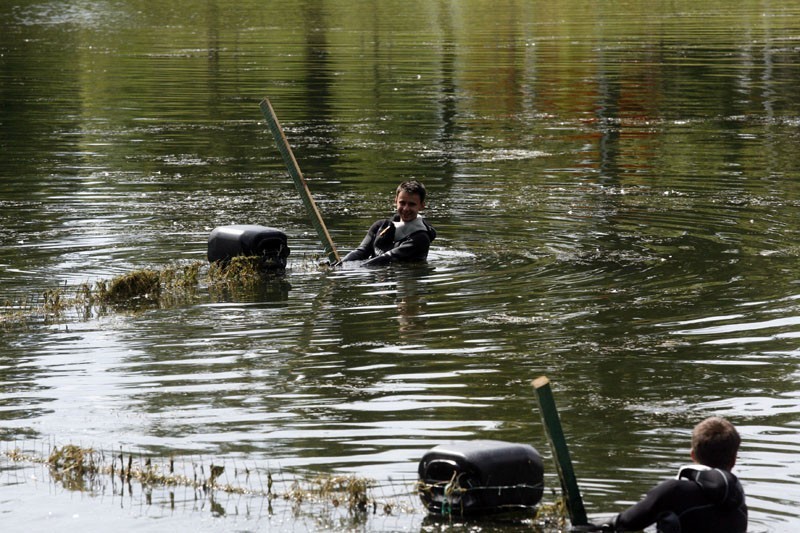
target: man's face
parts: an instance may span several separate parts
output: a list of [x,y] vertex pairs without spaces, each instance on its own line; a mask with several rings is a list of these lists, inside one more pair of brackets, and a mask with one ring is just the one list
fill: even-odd
[[417,218],[419,212],[424,209],[424,202],[421,201],[418,193],[409,193],[405,191],[401,191],[396,197],[396,210],[403,222],[410,222]]

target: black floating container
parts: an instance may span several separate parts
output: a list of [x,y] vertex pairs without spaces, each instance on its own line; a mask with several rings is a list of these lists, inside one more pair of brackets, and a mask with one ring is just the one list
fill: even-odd
[[289,250],[286,234],[277,229],[258,225],[229,225],[215,228],[211,233],[208,240],[208,260],[212,262],[219,261],[226,263],[236,256],[256,256],[261,258],[262,269],[280,272],[285,270]]
[[489,440],[478,440],[439,445],[425,453],[419,464],[419,492],[423,503],[430,513],[461,516],[475,516],[521,510],[534,508],[541,500],[544,486],[542,457],[534,448],[528,445]]

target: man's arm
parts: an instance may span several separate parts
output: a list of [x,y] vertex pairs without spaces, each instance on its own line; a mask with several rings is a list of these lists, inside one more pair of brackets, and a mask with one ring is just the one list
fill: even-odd
[[414,233],[404,240],[397,246],[388,251],[365,262],[364,265],[371,266],[382,266],[397,261],[406,261],[425,260],[427,256],[431,241],[427,231],[419,231]]
[[357,261],[370,258],[373,254],[375,236],[377,231],[381,224],[381,221],[376,221],[369,229],[359,246],[347,254],[342,260],[342,262],[351,261]]
[[611,523],[614,531],[639,531],[656,522],[660,516],[671,511],[671,496],[680,480],[669,480],[661,483],[647,493],[644,499],[616,516]]

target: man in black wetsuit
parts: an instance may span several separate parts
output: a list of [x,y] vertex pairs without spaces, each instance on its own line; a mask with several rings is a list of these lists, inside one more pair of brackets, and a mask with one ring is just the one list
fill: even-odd
[[651,490],[643,500],[616,516],[608,523],[603,525],[604,531],[638,531],[656,522],[660,533],[745,533],[747,528],[747,510],[743,488],[735,475],[730,472],[734,465],[741,440],[739,434],[731,423],[721,417],[710,417],[699,423],[693,430],[691,456],[695,464],[681,468],[676,479],[663,482]]
[[415,180],[402,182],[397,188],[395,199],[396,214],[392,218],[376,221],[371,227],[359,246],[344,257],[342,262],[365,260],[364,265],[384,265],[398,261],[421,261],[426,259],[431,241],[436,237],[436,230],[418,214],[425,206],[426,190],[423,184]]

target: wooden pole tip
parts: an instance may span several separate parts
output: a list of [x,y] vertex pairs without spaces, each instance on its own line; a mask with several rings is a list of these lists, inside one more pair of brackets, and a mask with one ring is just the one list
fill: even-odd
[[540,377],[535,379],[532,383],[534,388],[538,389],[549,384],[549,380],[546,376],[542,376]]

